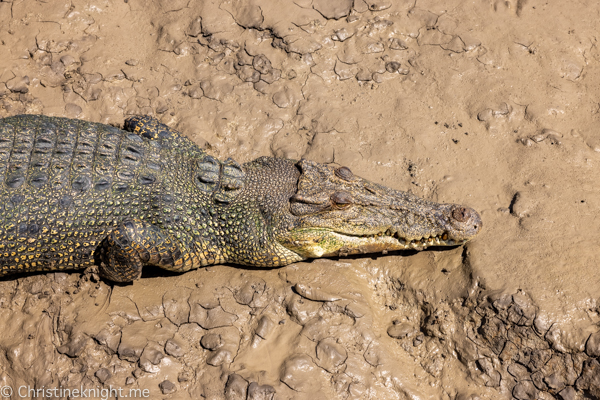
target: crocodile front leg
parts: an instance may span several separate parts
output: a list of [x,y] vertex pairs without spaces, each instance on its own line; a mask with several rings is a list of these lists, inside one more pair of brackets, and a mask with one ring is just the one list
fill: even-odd
[[118,225],[100,244],[95,253],[96,263],[99,267],[100,275],[107,279],[118,282],[129,282],[140,278],[143,265],[154,265],[169,270],[179,270],[184,269],[189,257],[184,257],[177,241],[168,234],[156,226],[140,220],[125,220]]

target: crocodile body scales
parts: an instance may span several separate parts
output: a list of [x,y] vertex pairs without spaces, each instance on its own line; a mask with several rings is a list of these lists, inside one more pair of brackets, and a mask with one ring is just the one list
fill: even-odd
[[144,264],[181,272],[207,265],[229,262],[260,267],[275,267],[312,257],[412,248],[419,249],[432,245],[455,245],[464,243],[480,230],[481,222],[475,210],[462,206],[432,203],[407,193],[389,189],[354,176],[347,167],[336,168],[304,160],[297,161],[266,157],[241,165],[230,159],[221,161],[211,156],[176,131],[150,117],[132,117],[127,120],[123,129],[97,123],[54,117],[25,115],[0,119],[0,276],[24,272],[74,270],[98,264],[101,275],[114,281],[130,281],[139,277]]

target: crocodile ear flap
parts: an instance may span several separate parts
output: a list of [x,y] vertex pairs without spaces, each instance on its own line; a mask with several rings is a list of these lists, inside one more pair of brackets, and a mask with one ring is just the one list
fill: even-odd
[[298,183],[298,187],[299,191],[321,185],[330,179],[331,171],[327,166],[316,162],[304,159],[302,159],[295,164],[301,173]]
[[300,170],[301,174],[298,180],[298,188],[296,192],[290,199],[290,210],[293,215],[300,216],[312,215],[331,208],[330,195],[330,177],[331,173],[330,168],[325,165],[308,160],[302,159],[296,163],[296,167]]
[[319,164],[313,161],[308,160],[304,159],[300,159],[295,165],[299,169],[301,173],[301,178],[299,179],[302,179],[302,177],[318,173],[319,168]]
[[303,158],[298,161],[297,161],[295,165],[299,169],[301,173],[305,173],[308,170],[313,166],[314,166],[315,162],[314,162]]

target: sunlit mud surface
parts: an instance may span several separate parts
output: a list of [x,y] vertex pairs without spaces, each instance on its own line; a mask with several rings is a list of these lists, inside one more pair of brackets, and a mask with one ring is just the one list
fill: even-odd
[[99,280],[93,271],[6,278],[0,282],[0,384],[4,398],[33,398],[24,389],[122,389],[127,398],[130,389],[146,390],[151,399],[454,399],[600,399],[600,251],[598,247],[600,196],[600,54],[597,46],[600,5],[595,2],[548,2],[536,0],[416,1],[377,0],[99,1],[14,1],[0,1],[0,117],[29,113],[85,119],[120,126],[129,114],[148,114],[181,131],[213,155],[242,162],[269,155],[345,165],[364,178],[436,201],[464,204],[481,212],[484,227],[480,235],[466,246],[444,250],[319,260],[266,271],[216,265],[177,276],[153,270],[131,285],[115,286]]

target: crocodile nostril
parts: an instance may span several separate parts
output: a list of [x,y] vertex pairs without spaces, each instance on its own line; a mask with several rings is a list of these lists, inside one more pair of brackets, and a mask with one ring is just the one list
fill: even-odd
[[458,207],[452,211],[452,216],[456,221],[460,222],[464,222],[468,221],[471,217],[471,213],[470,209],[463,207]]
[[353,173],[351,171],[348,167],[343,166],[338,168],[335,171],[335,175],[340,178],[345,180],[348,181],[352,180],[354,177]]

